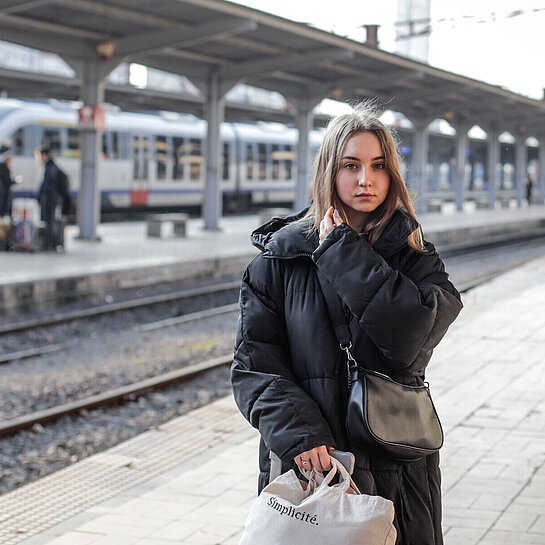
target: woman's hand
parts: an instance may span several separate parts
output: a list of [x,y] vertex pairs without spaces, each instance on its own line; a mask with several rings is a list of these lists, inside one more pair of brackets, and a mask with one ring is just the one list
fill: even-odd
[[326,213],[320,224],[319,242],[322,243],[333,229],[338,226],[342,224],[343,222],[337,211],[331,206]]
[[295,457],[294,460],[300,469],[309,471],[314,468],[319,472],[327,471],[332,468],[329,452],[335,447],[323,445],[322,446],[316,447]]

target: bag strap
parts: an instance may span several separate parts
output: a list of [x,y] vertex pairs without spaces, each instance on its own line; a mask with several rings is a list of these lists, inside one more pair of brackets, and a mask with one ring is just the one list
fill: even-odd
[[344,313],[342,302],[330,283],[321,271],[317,268],[317,274],[335,334],[339,343],[340,348],[347,353],[349,366],[358,366],[350,351],[352,346],[350,329]]
[[334,458],[332,458],[331,463],[332,467],[326,475],[323,475],[314,469],[310,470],[302,470],[302,474],[309,480],[309,483],[314,482],[315,487],[312,492],[325,488],[329,486],[333,478],[337,472],[340,474],[340,481],[338,485],[342,490],[346,492],[351,488],[357,495],[361,495],[361,493],[354,481],[352,477],[343,465],[343,464]]

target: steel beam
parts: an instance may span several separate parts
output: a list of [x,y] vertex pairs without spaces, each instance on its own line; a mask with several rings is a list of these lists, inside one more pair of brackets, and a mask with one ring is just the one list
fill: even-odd
[[220,183],[221,178],[220,173],[221,142],[220,127],[224,117],[224,97],[221,93],[221,80],[216,69],[209,79],[206,101],[207,137],[205,150],[206,166],[206,174],[203,207],[203,214],[206,230],[219,230],[219,220],[222,215],[222,193]]
[[413,200],[415,208],[418,213],[422,213],[426,212],[427,182],[427,169],[429,146],[429,132],[428,128],[430,120],[413,120],[414,129],[413,136],[412,162],[411,167],[412,189],[414,192]]
[[522,206],[524,197],[525,183],[527,172],[527,155],[526,136],[517,134],[515,144],[515,193],[517,204],[520,208]]
[[218,41],[234,35],[257,30],[257,23],[248,20],[235,22],[229,21],[221,21],[205,24],[189,30],[185,27],[150,32],[146,34],[135,34],[117,40],[116,56],[134,58],[139,59],[163,50],[167,47],[181,48],[199,45],[211,41]]
[[[98,183],[98,170],[100,142],[101,133],[94,128],[81,127],[80,132],[81,166],[81,183],[78,196],[77,219],[79,230],[79,238],[84,240],[95,241],[99,240],[96,231],[96,227],[100,220],[100,195]],[[101,75],[100,63],[97,61],[84,63],[81,75],[82,81],[81,96],[84,106],[101,106],[104,100],[104,81]]]
[[488,181],[487,179],[488,186],[489,208],[494,209],[496,205],[498,172],[498,164],[500,161],[500,147],[501,145],[498,140],[500,133],[499,129],[488,128],[487,133],[488,140],[487,143],[487,161]]
[[296,97],[292,101],[296,108],[296,128],[298,129],[297,154],[297,163],[296,194],[294,208],[297,212],[309,205],[309,184],[310,180],[309,173],[309,167],[311,162],[309,133],[313,127],[313,109],[322,98],[310,98]]
[[464,207],[465,193],[465,187],[466,175],[465,170],[467,158],[466,155],[466,149],[468,145],[468,139],[467,132],[470,127],[470,123],[458,123],[455,125],[456,131],[456,142],[457,146],[456,155],[456,166],[455,189],[455,198],[457,210],[462,211]]
[[221,76],[227,78],[235,78],[242,79],[261,74],[281,70],[294,70],[300,67],[308,67],[309,64],[322,62],[328,60],[352,58],[355,54],[349,50],[327,48],[314,51],[310,53],[293,55],[289,56],[284,55],[240,63],[233,63],[228,67],[222,67],[221,72]]
[[28,0],[24,1],[18,0],[0,0],[0,16],[3,14],[11,14],[35,9],[51,3],[55,2],[55,0]]
[[[65,37],[52,33],[41,33],[39,29],[35,29],[30,32],[25,32],[12,27],[6,27],[1,29],[0,39],[9,42],[32,48],[57,54],[63,57],[68,52],[80,58],[87,58],[96,56],[95,48],[89,42],[73,37]],[[0,16],[0,28],[4,19]]]

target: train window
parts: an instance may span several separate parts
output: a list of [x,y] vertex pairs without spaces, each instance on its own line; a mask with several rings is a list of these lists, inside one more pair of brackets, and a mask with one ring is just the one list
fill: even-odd
[[140,140],[138,136],[133,136],[132,142],[133,144],[133,179],[140,179]]
[[230,164],[230,147],[228,143],[224,143],[223,146],[223,157],[222,172],[222,176],[223,180],[228,180],[229,178]]
[[115,132],[113,135],[113,145],[114,153],[119,154],[114,157],[116,158],[123,159],[130,159],[130,135],[127,133],[119,133]]
[[110,136],[108,133],[104,132],[102,135],[102,158],[107,158],[108,156],[108,151],[110,147]]
[[67,146],[66,150],[65,155],[69,157],[80,157],[79,131],[77,129],[73,129],[69,128],[67,132]]
[[190,139],[189,145],[190,175],[190,180],[200,180],[201,175],[202,155],[201,148],[202,148],[200,139]]
[[165,136],[157,136],[155,139],[155,148],[156,170],[156,175],[158,180],[162,180],[166,179],[167,167],[167,142]]
[[142,137],[143,153],[142,174],[142,178],[146,180],[148,179],[149,171],[149,155],[150,151],[149,142],[149,137]]
[[184,138],[178,137],[172,137],[173,153],[173,171],[172,178],[175,180],[180,180],[184,178]]
[[278,144],[272,144],[271,150],[272,172],[272,179],[277,181],[280,177],[280,160],[281,156],[280,147]]
[[293,149],[291,145],[285,145],[285,160],[284,164],[285,170],[285,179],[289,180],[292,178],[293,168],[293,163],[295,159],[295,155]]
[[247,179],[253,179],[254,177],[254,159],[253,148],[252,144],[248,144],[246,147],[246,159],[247,171],[246,175]]
[[258,156],[259,180],[265,180],[267,175],[267,155],[266,144],[258,143]]
[[60,130],[56,129],[45,129],[43,135],[43,143],[49,146],[50,150],[51,150],[52,154],[57,155],[61,152],[61,137]]
[[119,133],[115,132],[112,132],[111,134],[110,132],[111,138],[109,142],[110,144],[109,153],[108,157],[111,159],[118,159],[120,158],[119,145]]
[[14,134],[12,139],[13,145],[13,152],[15,156],[20,156],[24,154],[24,142],[23,129],[19,128]]

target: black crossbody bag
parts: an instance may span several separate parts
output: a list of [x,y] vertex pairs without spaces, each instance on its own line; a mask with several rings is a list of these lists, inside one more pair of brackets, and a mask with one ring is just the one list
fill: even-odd
[[363,447],[370,445],[377,447],[390,458],[398,462],[407,462],[414,461],[438,451],[443,443],[443,431],[431,397],[427,383],[415,386],[400,384],[387,375],[364,368],[357,363],[351,353],[352,344],[350,331],[340,299],[327,279],[318,271],[318,276],[337,339],[341,349],[346,353],[349,382],[349,396],[346,420],[346,428],[350,440],[357,445]]

